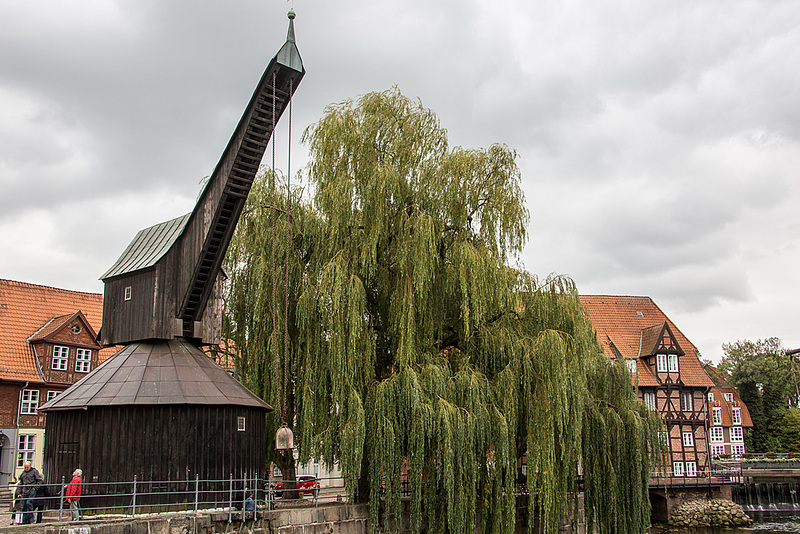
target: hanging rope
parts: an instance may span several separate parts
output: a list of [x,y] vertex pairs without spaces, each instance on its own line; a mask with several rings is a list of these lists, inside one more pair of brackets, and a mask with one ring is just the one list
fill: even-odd
[[289,255],[290,245],[290,226],[289,211],[291,192],[290,188],[291,180],[292,108],[292,81],[290,78],[289,83],[289,116],[287,149],[288,153],[287,170],[287,187],[285,221],[286,227],[285,244],[286,248],[285,253],[285,296],[284,319],[284,365],[283,398],[282,423],[285,424],[285,417],[288,411],[287,404],[288,362],[289,334],[288,328],[290,275]]
[[278,373],[278,360],[275,348],[277,344],[277,309],[276,294],[277,278],[275,260],[276,255],[275,250],[275,240],[277,212],[276,206],[275,183],[276,165],[275,128],[276,124],[275,120],[276,114],[276,73],[273,73],[272,84],[272,158],[270,188],[270,200],[272,207],[271,234],[271,278],[272,286],[271,299],[272,321],[272,331],[271,342],[273,355],[275,384],[276,403],[280,413],[281,421],[286,420],[283,411],[283,406],[280,402],[280,383]]

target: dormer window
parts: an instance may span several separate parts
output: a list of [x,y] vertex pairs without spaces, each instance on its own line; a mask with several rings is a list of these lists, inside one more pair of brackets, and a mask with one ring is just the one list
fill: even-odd
[[732,410],[732,421],[733,425],[741,425],[742,423],[741,413],[741,409],[735,406]]
[[679,371],[678,364],[678,355],[676,354],[669,354],[668,357],[668,371],[671,372],[677,372]]
[[67,369],[68,363],[69,347],[56,345],[53,348],[53,353],[52,358],[51,369],[54,370],[66,371]]
[[722,415],[721,408],[717,407],[713,407],[712,411],[713,425],[718,426],[722,425]]
[[657,372],[667,372],[667,354],[658,354],[656,355],[657,363]]
[[731,393],[724,393],[723,396],[726,402],[733,402],[733,394]]

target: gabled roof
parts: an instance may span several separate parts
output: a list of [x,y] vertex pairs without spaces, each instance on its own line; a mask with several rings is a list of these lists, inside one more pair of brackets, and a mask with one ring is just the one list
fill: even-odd
[[[60,316],[52,319],[36,332],[27,339],[28,343],[34,343],[38,342],[49,341],[52,336],[60,331],[70,324],[77,327],[76,321],[81,323],[86,330],[88,336],[93,340],[92,345],[99,347],[99,342],[96,341],[97,333],[80,310],[71,314]],[[75,343],[79,345],[84,343]]]
[[641,338],[640,356],[648,356],[659,353],[665,354],[666,353],[684,355],[685,353],[682,349],[672,333],[668,323],[665,321],[644,329],[643,328]]
[[85,409],[91,407],[145,405],[223,405],[250,406],[272,411],[271,407],[234,379],[202,351],[182,339],[135,343],[128,345],[59,396],[40,407],[40,411]]
[[[686,385],[709,387],[714,385],[704,370],[698,356],[698,350],[648,296],[582,295],[580,299],[586,313],[597,333],[598,340],[609,358],[616,358],[614,347],[625,358],[638,358],[649,354],[656,342],[653,332],[661,331],[665,323],[677,344],[683,352],[679,357],[680,378]],[[637,365],[640,386],[654,386],[659,384],[655,378],[647,369],[643,362],[639,361]]]
[[[90,325],[96,331],[102,323],[102,295],[98,293],[79,292],[9,280],[0,279],[0,360],[0,380],[45,382],[38,368],[32,346],[28,341],[32,336],[43,337],[42,332],[51,333],[77,312],[82,311]],[[110,348],[101,350],[99,358],[101,362],[117,349]]]
[[29,343],[45,339],[50,335],[56,332],[74,317],[82,312],[78,311],[71,314],[63,315],[52,319],[49,321],[41,328],[32,334],[27,340]]
[[140,230],[121,255],[108,271],[101,276],[101,281],[112,277],[149,268],[155,265],[170,248],[182,233],[191,214],[186,214],[174,219]]

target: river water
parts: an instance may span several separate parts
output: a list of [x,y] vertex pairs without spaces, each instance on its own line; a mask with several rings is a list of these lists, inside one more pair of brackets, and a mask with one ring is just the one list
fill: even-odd
[[800,510],[793,511],[776,511],[768,512],[748,511],[747,514],[755,521],[752,526],[745,528],[732,528],[728,529],[710,528],[678,529],[674,529],[654,527],[649,530],[650,534],[690,534],[734,534],[757,533],[765,534],[774,533],[800,533]]

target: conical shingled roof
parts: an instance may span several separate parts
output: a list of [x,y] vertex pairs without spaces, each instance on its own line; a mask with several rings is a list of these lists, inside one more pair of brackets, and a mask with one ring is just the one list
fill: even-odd
[[272,412],[271,407],[238,382],[200,350],[182,339],[135,343],[127,346],[85,377],[56,398],[40,407],[39,411],[71,410],[91,407],[137,405],[227,405],[259,407]]

